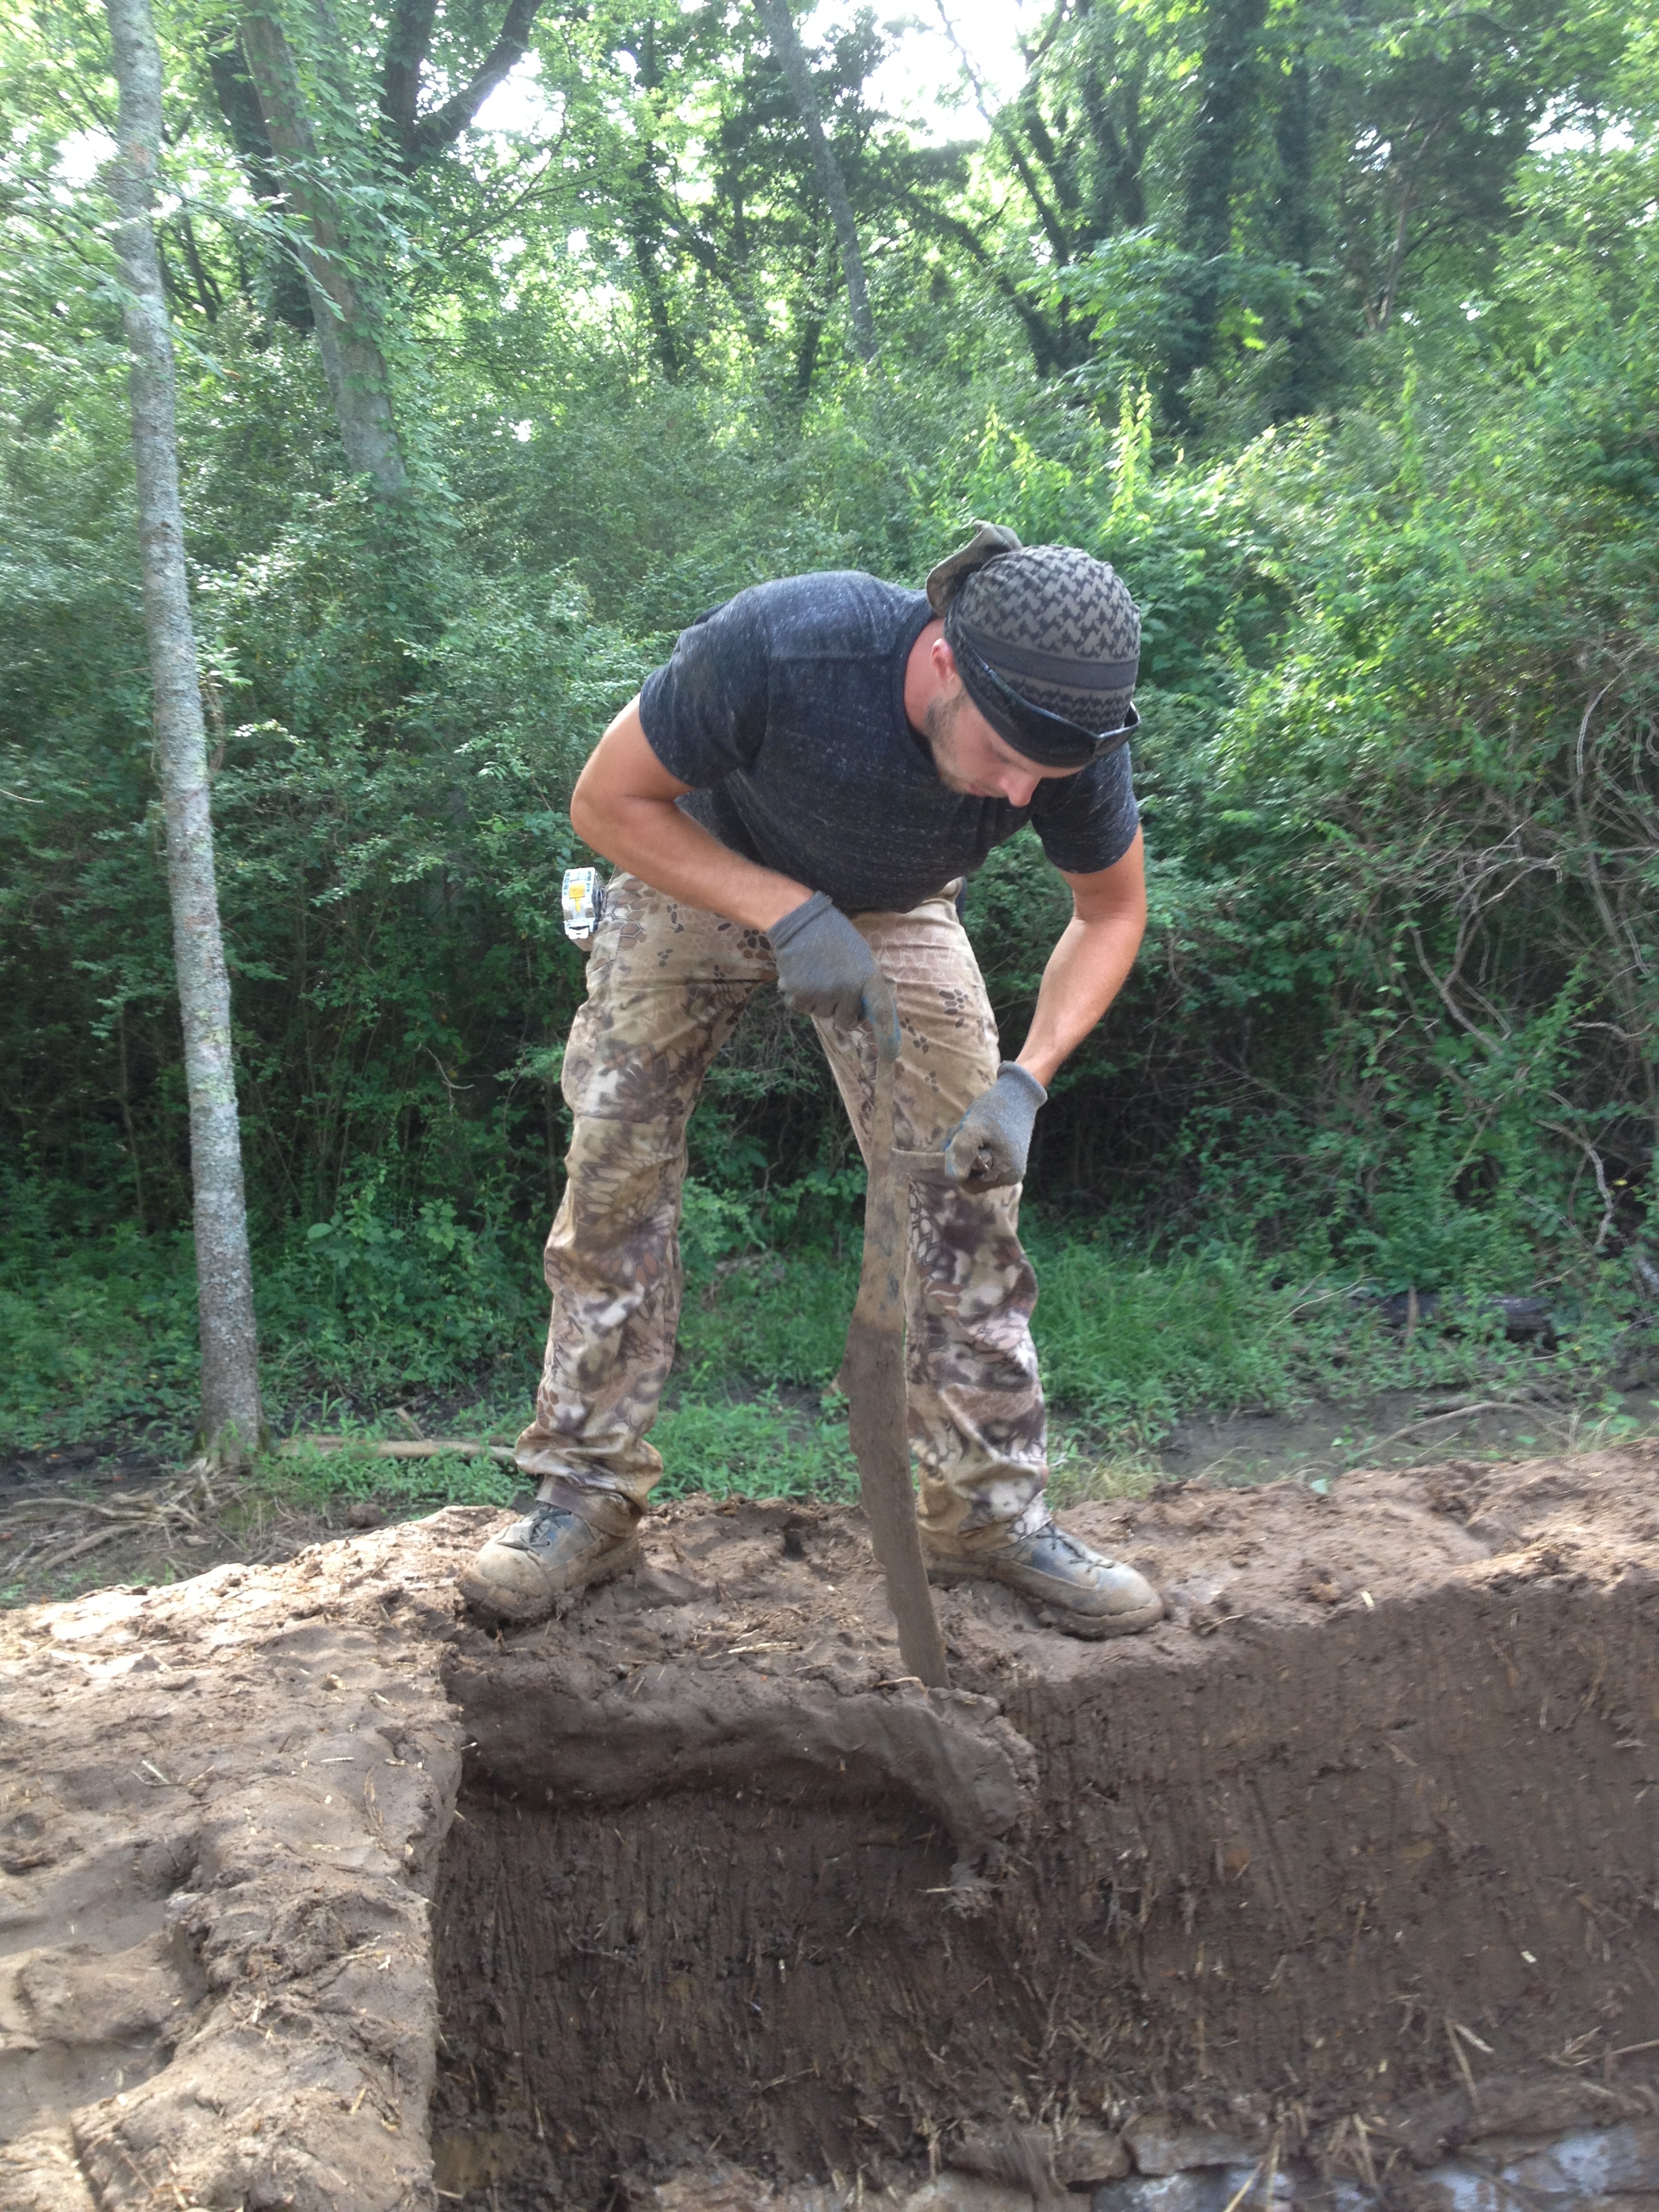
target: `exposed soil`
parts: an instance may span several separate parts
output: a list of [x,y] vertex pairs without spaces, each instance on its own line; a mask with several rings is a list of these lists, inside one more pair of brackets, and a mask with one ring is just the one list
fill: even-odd
[[1314,1480],[1356,1468],[1381,1468],[1431,1465],[1453,1449],[1464,1455],[1496,1458],[1583,1447],[1588,1429],[1630,1436],[1653,1428],[1659,1408],[1653,1382],[1644,1379],[1628,1387],[1609,1382],[1602,1407],[1590,1418],[1557,1401],[1538,1386],[1393,1390],[1347,1404],[1311,1403],[1290,1414],[1245,1410],[1224,1415],[1199,1415],[1182,1421],[1156,1457],[1165,1479],[1202,1478],[1226,1485],[1270,1481],[1291,1475]]
[[453,1805],[461,1741],[438,1678],[446,1613],[395,1626],[396,1586],[341,1550],[259,1575],[225,1567],[161,1593],[110,1590],[67,1606],[15,1612],[0,1626],[7,1727],[0,1791],[4,1959],[0,1963],[0,2203],[9,2207],[376,2205],[421,2200],[428,2185],[423,2118],[432,2076],[434,2019],[425,1894]]
[[796,1505],[672,1508],[650,1523],[645,1569],[548,1627],[489,1638],[464,1620],[451,1594],[455,1567],[501,1516],[471,1508],[318,1547],[290,1562],[15,1613],[0,1623],[9,1728],[0,1779],[6,1949],[0,1988],[0,2196],[8,2207],[387,2208],[447,2196],[497,2211],[651,2204],[672,2170],[730,2159],[770,2182],[899,2184],[1010,2139],[1078,2188],[1128,2165],[1117,2132],[1190,2127],[1352,2161],[1387,2191],[1465,2137],[1638,2113],[1659,2091],[1659,1452],[1646,1446],[1498,1469],[1474,1462],[1249,1491],[1195,1486],[1073,1511],[1071,1524],[1155,1575],[1171,1613],[1151,1635],[1102,1646],[1066,1640],[994,1587],[939,1594],[956,1688],[931,1695],[903,1679],[857,1515]]
[[0,1590],[5,1602],[51,1601],[118,1582],[136,1584],[179,1581],[216,1565],[288,1559],[328,1528],[316,1514],[273,1513],[264,1500],[253,1504],[222,1477],[213,1481],[143,1445],[114,1438],[20,1455],[0,1462]]

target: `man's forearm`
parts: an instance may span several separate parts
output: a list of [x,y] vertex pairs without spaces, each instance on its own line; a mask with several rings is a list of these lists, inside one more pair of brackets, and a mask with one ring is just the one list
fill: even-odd
[[730,851],[671,802],[631,801],[594,817],[572,805],[572,823],[591,848],[666,895],[750,927],[766,929],[811,895],[806,888]]
[[1133,966],[1144,932],[1144,915],[1127,909],[1088,922],[1074,917],[1055,943],[1044,970],[1029,1034],[1018,1056],[1018,1064],[1047,1088],[1057,1069],[1099,1022],[1120,991]]
[[671,897],[755,928],[767,929],[811,896],[810,888],[730,852],[676,804],[688,787],[669,776],[648,746],[635,700],[613,722],[582,771],[570,800],[570,817],[576,832],[593,851]]

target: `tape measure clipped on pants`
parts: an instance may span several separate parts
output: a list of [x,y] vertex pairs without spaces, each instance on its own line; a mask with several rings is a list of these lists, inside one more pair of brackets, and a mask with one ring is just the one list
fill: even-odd
[[568,939],[584,948],[590,945],[604,913],[606,887],[597,868],[589,866],[565,870],[561,891],[563,927]]

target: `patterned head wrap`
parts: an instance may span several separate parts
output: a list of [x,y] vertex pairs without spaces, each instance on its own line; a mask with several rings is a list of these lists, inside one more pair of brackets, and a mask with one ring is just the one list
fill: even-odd
[[1138,672],[1140,617],[1128,591],[1112,568],[1078,549],[1061,546],[1023,547],[1012,530],[981,523],[970,542],[934,568],[927,580],[927,598],[945,621],[945,632],[969,696],[992,727],[1024,757],[1046,767],[1076,769],[1123,744],[1139,722],[1131,701]]

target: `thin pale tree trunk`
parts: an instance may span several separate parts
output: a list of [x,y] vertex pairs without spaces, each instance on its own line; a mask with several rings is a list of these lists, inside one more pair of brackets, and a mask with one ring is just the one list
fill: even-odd
[[842,263],[855,349],[866,364],[876,361],[878,349],[856,223],[839,161],[825,133],[808,64],[794,27],[788,0],[755,0],[756,8],[775,57],[785,74],[811,149],[821,190],[829,208]]
[[286,198],[306,234],[298,252],[312,302],[319,348],[347,459],[354,472],[368,477],[383,499],[401,501],[410,488],[392,410],[391,381],[370,303],[351,269],[345,229],[321,177],[319,149],[283,27],[269,8],[252,7],[240,21],[242,46]]
[[153,221],[161,125],[161,67],[148,0],[106,0],[119,93],[117,154],[105,174],[119,216],[114,237],[123,283],[144,604],[167,835],[167,863],[190,1116],[202,1361],[202,1435],[205,1450],[222,1463],[241,1462],[258,1444],[260,1428],[256,1331],[230,1027],[229,990],[219,918],[204,720],[185,568],[176,449],[174,359]]

